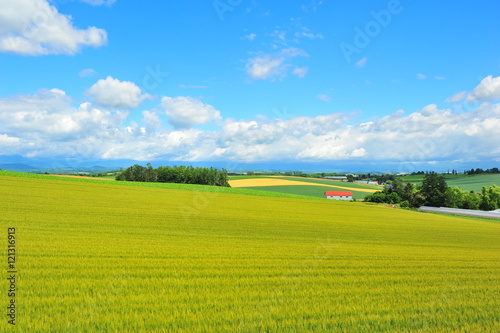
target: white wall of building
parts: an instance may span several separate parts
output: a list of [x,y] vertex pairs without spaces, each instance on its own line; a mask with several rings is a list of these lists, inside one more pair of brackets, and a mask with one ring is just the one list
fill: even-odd
[[352,200],[352,196],[326,196],[327,199],[340,200]]

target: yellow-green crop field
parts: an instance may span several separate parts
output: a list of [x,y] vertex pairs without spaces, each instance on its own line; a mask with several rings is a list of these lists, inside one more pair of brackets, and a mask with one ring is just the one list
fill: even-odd
[[[421,213],[359,203],[269,197],[118,185],[113,182],[104,183],[18,177],[3,173],[0,177],[0,200],[1,248],[7,249],[7,231],[9,227],[16,229],[16,326],[9,324],[7,315],[1,315],[0,332],[500,332],[500,223]],[[7,257],[3,255],[0,305],[6,314],[8,303]]]

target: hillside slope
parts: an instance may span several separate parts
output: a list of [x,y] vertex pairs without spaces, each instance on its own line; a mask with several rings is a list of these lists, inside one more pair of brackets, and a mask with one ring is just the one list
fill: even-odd
[[[13,177],[4,173],[0,178],[0,220],[3,244],[7,243],[7,227],[16,228],[18,284],[18,332],[104,332],[113,331],[248,332],[261,331],[284,332],[428,332],[491,332],[500,330],[498,311],[500,304],[500,224],[413,212],[357,203],[267,197],[134,186],[44,178]],[[9,302],[6,292],[1,295],[2,305]],[[2,329],[8,325],[5,319],[0,325]]]

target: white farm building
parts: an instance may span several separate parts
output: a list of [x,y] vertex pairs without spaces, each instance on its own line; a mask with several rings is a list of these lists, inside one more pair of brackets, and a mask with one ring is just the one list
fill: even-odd
[[346,181],[348,180],[347,176],[325,176],[321,178],[326,179],[339,180]]
[[326,199],[341,200],[345,200],[349,201],[353,199],[351,191],[325,191],[324,194]]

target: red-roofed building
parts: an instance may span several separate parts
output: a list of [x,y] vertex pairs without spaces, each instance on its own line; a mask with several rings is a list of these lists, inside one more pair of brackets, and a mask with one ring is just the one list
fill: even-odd
[[349,201],[353,199],[352,196],[352,192],[350,191],[326,191],[325,193],[324,191],[325,198],[329,199],[338,200],[347,200]]

